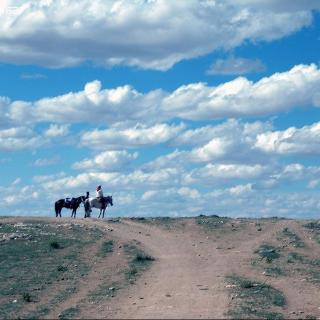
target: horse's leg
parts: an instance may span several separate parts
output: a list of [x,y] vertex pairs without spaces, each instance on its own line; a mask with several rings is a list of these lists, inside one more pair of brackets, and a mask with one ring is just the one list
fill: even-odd
[[99,214],[98,218],[99,220],[101,213],[101,208]]

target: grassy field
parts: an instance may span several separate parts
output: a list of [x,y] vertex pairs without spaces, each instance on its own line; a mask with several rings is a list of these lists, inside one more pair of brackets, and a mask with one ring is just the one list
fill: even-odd
[[[76,283],[78,278],[87,274],[90,267],[82,256],[84,251],[101,237],[101,230],[94,228],[85,233],[81,225],[71,224],[47,224],[40,221],[22,222],[15,224],[0,224],[0,232],[2,239],[0,246],[0,318],[12,318],[28,316],[28,310],[31,304],[38,302],[42,294],[58,283],[65,283],[48,304],[51,306],[58,303],[76,290]],[[49,307],[45,305],[39,305],[31,315],[36,317],[45,315],[48,311]]]

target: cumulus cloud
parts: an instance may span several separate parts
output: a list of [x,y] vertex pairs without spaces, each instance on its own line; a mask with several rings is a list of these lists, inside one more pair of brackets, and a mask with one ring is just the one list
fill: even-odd
[[230,194],[237,196],[239,196],[241,194],[247,194],[251,192],[252,190],[252,186],[249,182],[249,184],[243,185],[238,185],[230,188],[229,190]]
[[194,83],[182,86],[170,93],[159,89],[145,93],[141,93],[129,86],[123,86],[112,89],[102,89],[100,81],[93,81],[86,84],[83,91],[69,93],[51,98],[44,98],[34,102],[20,101],[11,101],[7,98],[0,99],[0,112],[3,117],[1,121],[5,124],[13,123],[18,124],[45,122],[60,123],[88,123],[113,125],[123,123],[129,126],[142,122],[149,125],[178,118],[192,120],[211,120],[232,117],[263,116],[291,110],[297,107],[319,107],[320,100],[318,90],[320,83],[320,69],[314,64],[309,65],[297,65],[288,71],[271,75],[261,79],[255,83],[243,77],[239,77],[231,81],[215,86],[209,86],[204,83]]
[[268,153],[287,154],[319,154],[320,150],[320,121],[311,125],[300,128],[291,127],[285,130],[281,131],[273,131],[259,134],[256,140],[255,147]]
[[129,164],[138,157],[138,152],[130,153],[124,150],[120,151],[106,151],[98,154],[92,159],[85,159],[75,163],[73,166],[74,169],[81,170],[86,170],[90,169],[92,170],[103,169],[107,171],[113,171],[122,169]]
[[[283,192],[279,195],[278,189],[257,189],[249,177],[238,180],[230,178],[228,184],[223,183],[223,179],[216,178],[218,182],[214,189],[206,187],[203,181],[195,182],[191,185],[183,185],[179,177],[183,174],[183,170],[177,171],[167,169],[148,173],[137,170],[127,174],[115,173],[89,172],[74,176],[64,175],[41,178],[36,186],[15,186],[15,193],[18,187],[20,193],[18,198],[12,199],[13,186],[4,188],[0,187],[0,199],[2,204],[13,209],[22,201],[32,204],[31,194],[36,192],[35,197],[45,190],[50,190],[50,197],[47,192],[45,199],[37,200],[37,204],[42,201],[42,205],[52,211],[52,202],[65,195],[83,194],[85,190],[90,190],[98,183],[102,183],[107,194],[112,194],[116,205],[110,209],[109,214],[114,215],[169,215],[173,216],[201,214],[219,214],[219,215],[256,217],[257,213],[261,216],[266,216],[309,217],[316,217],[320,208],[320,201],[317,193],[310,189],[302,193]],[[301,170],[298,164],[292,164],[287,167],[283,167],[278,171],[294,176],[294,170]],[[311,168],[304,167],[304,171],[311,175],[313,171],[314,180],[320,178],[318,167]],[[242,168],[244,173],[239,176],[245,177],[245,171],[249,168]],[[305,181],[306,179],[301,176],[298,181]],[[258,178],[252,178],[255,182]],[[288,179],[282,182],[287,183]],[[231,172],[231,168],[227,169]]]
[[264,64],[258,59],[254,59],[238,58],[233,57],[223,60],[224,59],[219,59],[212,64],[206,74],[213,75],[241,75],[254,72],[261,72],[265,70]]
[[180,156],[188,159],[192,162],[204,162],[217,161],[221,162],[225,161],[229,162],[246,163],[254,163],[265,162],[265,156],[260,150],[253,148],[257,135],[266,131],[267,129],[273,126],[269,123],[256,122],[250,123],[243,123],[239,120],[231,119],[216,126],[211,126],[185,131],[174,141],[187,144],[190,138],[191,141],[200,141],[199,145],[194,147],[191,151],[180,154]]
[[25,1],[13,0],[3,6],[1,11],[0,44],[0,61],[8,63],[27,64],[37,64],[50,67],[72,66],[87,61],[109,66],[124,65],[161,70],[166,70],[181,60],[197,57],[219,49],[229,49],[237,47],[245,41],[269,41],[283,37],[311,24],[312,20],[311,9],[320,7],[317,2],[305,2],[296,6],[294,10],[277,10],[275,3],[268,5],[249,1],[235,2],[230,0],[221,2],[189,0],[165,1],[161,0],[149,1],[134,1],[124,0],[98,1],[80,0],[76,2],[70,0],[40,1],[31,0]]
[[255,83],[243,77],[239,77],[232,81],[224,83],[216,87],[209,87],[203,83],[185,85],[180,87],[164,99],[163,106],[165,113],[182,118],[195,120],[210,119],[214,119],[228,117],[255,116],[261,116],[286,111],[298,106],[302,107],[307,106],[317,106],[316,94],[320,81],[320,71],[316,65],[312,64],[308,66],[304,65],[299,65],[286,72],[280,73],[276,73],[268,77],[263,78]]
[[197,177],[198,181],[204,180],[209,178],[220,179],[224,180],[225,179],[250,179],[259,177],[263,173],[267,170],[267,167],[260,165],[233,164],[214,164],[210,163],[204,167],[193,170],[188,176],[193,178],[192,180],[194,181],[194,177]]
[[22,127],[14,127],[9,129],[0,130],[0,150],[9,151],[13,151],[38,148],[46,142],[40,136],[35,134],[30,128]]
[[178,125],[159,124],[149,127],[138,123],[135,127],[123,129],[117,127],[113,127],[103,130],[98,130],[96,129],[92,131],[84,133],[81,137],[81,144],[91,148],[102,149],[129,148],[149,146],[158,144],[165,143],[174,138],[186,127],[182,124]]
[[67,125],[61,125],[51,124],[49,128],[44,132],[44,136],[51,138],[60,137],[66,136],[69,132],[69,126]]
[[178,170],[174,168],[166,168],[151,172],[146,172],[140,169],[137,169],[127,174],[120,172],[94,171],[94,170],[73,176],[67,176],[56,179],[49,179],[44,181],[41,185],[43,188],[55,191],[64,189],[65,190],[73,190],[79,188],[87,189],[98,183],[104,184],[113,190],[119,189],[126,190],[130,190],[134,187],[143,189],[156,186],[159,188],[171,186],[177,184],[179,181],[180,175]]

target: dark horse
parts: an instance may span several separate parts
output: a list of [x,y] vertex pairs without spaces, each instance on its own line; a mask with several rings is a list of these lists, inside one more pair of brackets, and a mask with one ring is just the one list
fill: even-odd
[[76,212],[80,205],[80,204],[86,200],[86,197],[84,196],[79,196],[81,197],[73,198],[69,201],[66,201],[66,199],[61,199],[55,202],[55,207],[56,217],[60,216],[61,218],[61,214],[62,208],[65,208],[72,209],[72,212],[71,217],[76,217]]
[[102,212],[102,218],[104,218],[105,211],[107,207],[110,203],[111,206],[113,206],[113,201],[112,196],[106,196],[108,197],[104,197],[104,199],[103,203],[96,198],[91,198],[86,200],[84,204],[85,212],[85,218],[88,217],[90,217],[91,208],[96,208],[100,209],[100,213],[98,218],[100,218]]

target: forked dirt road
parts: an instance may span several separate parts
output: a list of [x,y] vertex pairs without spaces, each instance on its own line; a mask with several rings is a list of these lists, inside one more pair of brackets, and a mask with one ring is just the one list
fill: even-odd
[[284,292],[287,298],[287,303],[285,314],[285,318],[297,318],[297,314],[303,310],[304,315],[311,314],[320,318],[319,287],[303,282],[303,276],[296,275],[293,279],[266,278],[261,271],[253,269],[251,264],[254,252],[263,242],[272,242],[285,227],[291,227],[305,241],[310,254],[320,257],[320,250],[319,245],[312,241],[309,234],[295,221],[284,220],[273,223],[265,223],[258,232],[255,222],[234,222],[230,228],[221,231],[207,233],[193,220],[185,220],[183,226],[172,226],[168,229],[163,226],[155,226],[123,219],[122,223],[114,225],[113,236],[123,241],[138,240],[145,251],[156,258],[151,268],[141,276],[134,285],[120,291],[110,304],[100,307],[99,313],[90,308],[90,312],[82,315],[86,317],[99,318],[134,318],[141,319],[159,318],[163,319],[168,318],[226,318],[231,298],[227,288],[225,277],[234,274],[262,281],[268,281],[276,288]]
[[[301,222],[290,220],[256,220],[240,219],[230,220],[217,219],[219,225],[209,229],[198,223],[196,219],[159,220],[137,221],[130,219],[122,219],[118,222],[81,219],[74,220],[68,219],[59,220],[49,219],[41,219],[49,223],[76,223],[89,227],[95,226],[103,231],[101,238],[83,253],[90,267],[90,271],[85,277],[79,277],[77,290],[58,305],[53,306],[46,318],[56,318],[66,310],[72,308],[77,308],[78,312],[75,318],[111,318],[162,319],[213,318],[217,319],[227,318],[233,298],[226,280],[226,276],[236,275],[262,282],[266,282],[282,292],[286,298],[286,306],[280,310],[284,317],[292,319],[306,318],[309,314],[320,319],[320,281],[307,281],[307,274],[297,267],[307,268],[307,265],[287,264],[286,258],[290,252],[296,252],[316,263],[312,266],[320,274],[320,250],[320,245],[314,239],[311,231],[303,227]],[[147,254],[152,255],[155,259],[150,268],[139,277],[133,285],[122,285],[112,298],[106,298],[90,302],[90,294],[102,284],[125,279],[124,271],[129,265],[123,250],[123,245],[134,240],[138,241],[139,245]],[[281,276],[269,276],[263,272],[268,265],[263,264],[253,265],[253,261],[260,258],[254,251],[265,242],[281,249],[283,265],[281,266],[287,273]],[[101,247],[102,242],[111,238],[114,242],[114,250],[103,259],[96,256]],[[287,227],[305,244],[302,248],[293,247],[293,241],[283,237],[283,231]],[[43,295],[39,303],[48,304],[56,289],[51,286]],[[8,222],[18,222],[20,218],[9,218]]]

